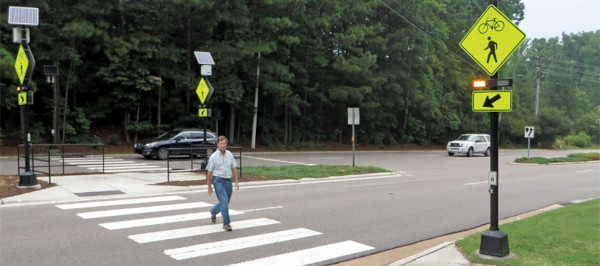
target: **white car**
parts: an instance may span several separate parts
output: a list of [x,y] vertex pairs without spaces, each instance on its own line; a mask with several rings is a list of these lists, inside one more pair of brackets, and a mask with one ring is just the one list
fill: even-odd
[[475,153],[482,153],[486,156],[490,156],[491,148],[491,137],[487,134],[463,134],[455,140],[451,141],[447,144],[447,151],[449,156],[452,156],[456,153],[460,153],[465,154],[470,157]]

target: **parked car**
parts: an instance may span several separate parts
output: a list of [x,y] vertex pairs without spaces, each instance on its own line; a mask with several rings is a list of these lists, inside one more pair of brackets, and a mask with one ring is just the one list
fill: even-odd
[[[135,152],[143,156],[147,159],[151,159],[155,156],[161,160],[166,160],[168,157],[168,148],[187,148],[204,144],[204,129],[193,129],[177,128],[170,131],[166,132],[155,138],[142,140],[137,142],[134,147]],[[212,145],[216,145],[218,136],[213,131],[207,130],[206,133],[206,143]],[[190,150],[172,150],[170,155],[190,155]],[[197,156],[205,152],[202,150],[193,150],[192,156]],[[209,148],[207,152],[210,154],[216,149],[216,146],[213,148]]]
[[490,140],[492,140],[488,134],[462,134],[455,140],[448,142],[447,147],[448,156],[452,156],[456,153],[460,153],[465,154],[470,157],[475,153],[482,153],[486,156],[490,156],[491,146]]

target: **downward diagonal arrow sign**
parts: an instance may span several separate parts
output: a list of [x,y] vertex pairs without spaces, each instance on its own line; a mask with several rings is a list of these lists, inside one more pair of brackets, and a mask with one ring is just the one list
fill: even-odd
[[487,107],[492,108],[494,107],[493,103],[500,99],[502,99],[501,98],[500,94],[495,95],[491,100],[488,95],[483,105],[483,107]]

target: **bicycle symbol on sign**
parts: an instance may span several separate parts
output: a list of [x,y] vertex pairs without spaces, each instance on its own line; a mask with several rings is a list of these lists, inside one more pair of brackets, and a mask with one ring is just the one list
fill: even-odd
[[503,22],[499,20],[497,22],[496,18],[491,19],[487,19],[486,17],[486,22],[479,25],[478,29],[481,34],[485,34],[488,30],[488,29],[495,30],[498,32],[502,31],[504,27],[504,23]]

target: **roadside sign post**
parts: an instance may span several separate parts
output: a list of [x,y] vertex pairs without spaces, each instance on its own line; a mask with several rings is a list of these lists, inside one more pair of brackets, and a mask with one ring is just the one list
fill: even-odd
[[528,142],[528,153],[527,157],[529,160],[530,156],[530,142],[533,137],[534,139],[534,127],[532,126],[526,126],[524,129],[524,137],[527,138]]
[[484,91],[474,91],[472,106],[474,112],[490,112],[490,129],[491,145],[490,170],[488,174],[490,199],[490,229],[481,235],[480,248],[476,254],[506,257],[510,255],[509,243],[507,234],[499,230],[498,221],[499,172],[498,165],[498,130],[499,112],[512,112],[512,91],[497,90],[498,87],[511,86],[513,81],[509,79],[498,79],[498,70],[525,39],[525,34],[505,15],[497,7],[497,0],[491,0],[490,4],[460,42],[460,46],[491,78],[486,81],[471,82],[470,87],[476,89],[488,89]]
[[355,165],[355,125],[359,125],[360,123],[360,112],[359,108],[348,108],[348,124],[353,126],[352,127],[352,167],[356,166]]
[[19,79],[20,85],[18,85],[18,105],[20,105],[20,112],[21,124],[23,135],[25,166],[25,171],[19,173],[19,183],[18,188],[32,188],[37,189],[41,188],[37,181],[37,177],[35,173],[31,168],[30,151],[30,145],[31,139],[29,131],[29,120],[28,116],[29,110],[28,106],[33,104],[33,93],[27,84],[30,80],[35,66],[35,60],[29,47],[30,39],[29,30],[26,26],[37,26],[39,23],[39,8],[9,6],[8,24],[17,25],[13,30],[13,42],[20,43],[19,50],[15,64],[15,70]]
[[[201,118],[206,118],[211,117],[211,109],[207,107],[206,102],[212,95],[214,90],[209,81],[207,77],[212,75],[212,67],[215,63],[210,53],[211,52],[201,52],[195,51],[194,54],[196,58],[201,70],[201,74],[202,78],[196,89],[196,93],[201,103],[198,107],[198,116]],[[206,145],[208,140],[206,138],[207,134],[207,130],[206,128],[208,123],[204,119],[203,126],[203,144]],[[206,148],[204,151],[204,160],[201,164],[201,168],[205,170],[208,160],[208,151]]]

